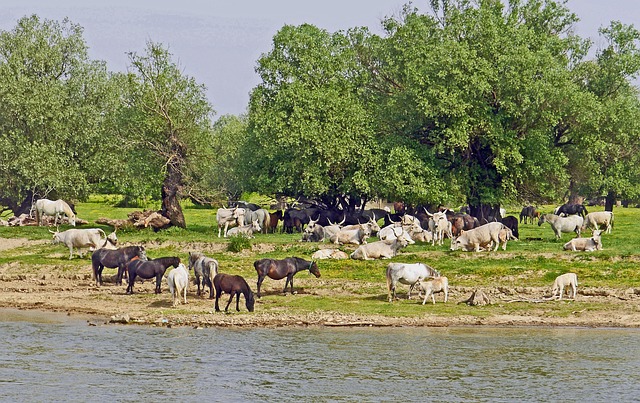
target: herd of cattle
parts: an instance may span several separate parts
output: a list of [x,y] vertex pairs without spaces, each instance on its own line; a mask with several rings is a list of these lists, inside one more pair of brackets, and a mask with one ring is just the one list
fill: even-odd
[[[562,233],[575,232],[577,237],[564,244],[564,250],[594,251],[602,249],[601,234],[611,232],[614,217],[612,212],[587,212],[582,205],[562,205],[552,214],[540,214],[533,205],[522,208],[519,219],[513,216],[499,217],[495,221],[482,223],[477,218],[465,213],[443,209],[431,213],[425,207],[411,212],[393,213],[385,209],[365,210],[358,214],[348,214],[315,207],[307,209],[291,209],[273,214],[250,203],[217,210],[218,237],[240,236],[253,237],[254,232],[275,232],[279,221],[283,221],[282,232],[299,231],[306,242],[329,242],[335,245],[355,244],[356,249],[349,255],[338,249],[322,248],[312,255],[311,268],[316,260],[329,258],[366,260],[391,258],[397,255],[399,250],[418,241],[433,245],[443,245],[443,239],[450,238],[450,250],[475,251],[505,249],[509,240],[517,240],[519,224],[549,223],[556,237],[560,238]],[[106,267],[118,268],[118,281],[130,271],[131,259],[147,260],[143,247],[131,256],[123,254],[125,248],[118,248],[115,231],[107,235],[101,228],[75,229],[53,232],[53,243],[61,243],[68,247],[71,260],[74,247],[82,258],[82,249],[96,250],[91,259],[97,285],[101,283],[101,268]],[[442,292],[446,303],[448,291],[448,279],[426,265],[418,264],[390,263],[386,271],[390,303],[395,297],[395,287],[398,282],[409,285],[409,298],[413,289],[424,295],[423,304],[436,293]],[[167,268],[172,264],[175,268],[167,278],[175,306],[181,294],[186,303],[184,274],[193,268],[199,296],[207,285],[213,299],[213,279],[218,273],[218,261],[199,253],[191,252],[188,269],[175,258],[168,265],[150,271],[149,278],[155,276],[157,281],[156,292]],[[564,286],[569,286],[575,297],[578,277],[561,275],[554,284],[553,294],[562,296]],[[111,255],[123,256],[105,264],[100,258]],[[135,272],[129,275],[128,293],[132,291]],[[592,229],[592,236],[587,238],[579,237],[588,228]],[[376,236],[378,241],[368,243],[368,238]],[[382,228],[377,223],[384,220]]]

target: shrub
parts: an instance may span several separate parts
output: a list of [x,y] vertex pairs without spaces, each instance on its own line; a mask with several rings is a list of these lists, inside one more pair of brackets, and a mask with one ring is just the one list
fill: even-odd
[[242,234],[240,234],[230,237],[229,244],[227,250],[231,252],[240,252],[245,249],[251,249],[251,242],[249,238]]

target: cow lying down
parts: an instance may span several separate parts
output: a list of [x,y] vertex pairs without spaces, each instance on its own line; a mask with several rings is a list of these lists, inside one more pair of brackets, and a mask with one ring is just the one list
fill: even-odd
[[312,260],[331,259],[341,260],[343,259],[347,259],[350,257],[346,253],[338,249],[321,249],[317,251],[312,254]]
[[594,230],[591,238],[575,238],[564,244],[563,248],[564,250],[579,251],[589,251],[602,250],[602,244],[600,235],[602,231],[600,230]]

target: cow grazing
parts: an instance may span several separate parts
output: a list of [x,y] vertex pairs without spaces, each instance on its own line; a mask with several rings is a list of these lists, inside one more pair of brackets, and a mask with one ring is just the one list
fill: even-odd
[[538,225],[539,226],[546,222],[550,224],[552,229],[554,232],[557,239],[561,238],[562,233],[566,233],[575,232],[579,238],[581,232],[581,228],[583,224],[583,218],[579,215],[571,215],[567,217],[562,217],[558,215],[552,214],[544,214],[539,218]]
[[258,232],[262,229],[261,228],[257,220],[254,220],[250,225],[244,225],[240,226],[229,229],[224,237],[231,236],[244,236],[248,238],[254,238],[253,233]]
[[552,297],[558,296],[558,299],[561,300],[564,293],[564,287],[569,287],[568,291],[571,299],[575,299],[577,292],[578,282],[576,273],[566,273],[561,275],[556,278],[553,284],[552,291]]
[[564,250],[579,251],[589,251],[602,250],[601,234],[601,230],[594,230],[591,238],[574,238],[568,242],[564,244],[563,248]]
[[485,246],[493,247],[494,251],[498,249],[500,241],[500,231],[504,228],[508,228],[499,222],[491,222],[467,231],[462,231],[459,237],[452,240],[450,249],[453,251],[460,249],[479,252]]
[[425,305],[428,298],[430,295],[434,305],[435,303],[435,299],[434,294],[443,292],[444,296],[444,303],[446,303],[448,299],[448,290],[449,292],[448,277],[442,276],[427,281],[419,280],[414,287],[418,289],[419,298],[424,291],[424,297],[422,305]]
[[335,244],[350,244],[361,245],[367,243],[367,238],[369,238],[371,234],[370,228],[368,224],[359,224],[356,229],[349,229],[341,228],[335,235],[330,238],[330,241]]
[[596,212],[588,213],[585,218],[581,230],[583,231],[589,228],[596,230],[601,229],[601,227],[604,227],[605,233],[611,233],[612,228],[613,226],[614,216],[613,212],[609,211],[604,211],[600,212]]
[[407,246],[408,242],[403,238],[398,238],[392,241],[379,241],[367,244],[361,245],[349,256],[353,259],[362,260],[386,259],[391,258],[397,255],[397,251],[402,248]]
[[178,305],[181,297],[183,298],[185,304],[187,304],[187,292],[189,280],[189,273],[184,265],[185,264],[180,263],[177,268],[172,269],[167,276],[167,281],[170,292],[172,296],[173,302],[174,307]]
[[93,250],[105,247],[109,244],[118,240],[115,237],[115,231],[108,236],[105,233],[101,228],[91,228],[89,229],[71,229],[61,232],[50,231],[53,235],[53,239],[52,241],[54,244],[61,243],[68,247],[70,252],[69,259],[72,259],[73,249],[75,247],[79,256],[81,258],[85,255],[80,251],[85,248]]

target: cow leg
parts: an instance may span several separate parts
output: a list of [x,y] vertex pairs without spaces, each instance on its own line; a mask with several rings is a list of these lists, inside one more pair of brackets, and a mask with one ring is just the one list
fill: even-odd
[[69,260],[73,259],[72,258],[72,254],[73,248],[71,245],[69,248],[70,255],[69,256]]

